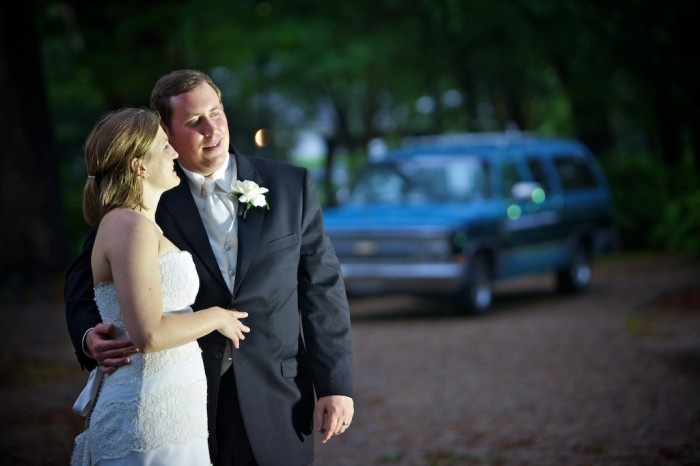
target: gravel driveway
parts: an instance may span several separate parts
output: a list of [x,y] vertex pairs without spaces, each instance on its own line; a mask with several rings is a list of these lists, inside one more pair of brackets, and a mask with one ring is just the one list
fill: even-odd
[[[449,306],[441,302],[406,298],[352,299],[356,373],[356,415],[348,433],[317,447],[317,466],[421,465],[700,465],[700,266],[679,257],[645,255],[609,258],[596,264],[592,289],[580,296],[560,296],[552,293],[553,282],[547,277],[516,281],[498,287],[493,311],[477,319],[451,315]],[[85,379],[73,358],[63,317],[62,302],[0,308],[0,395],[5,401],[0,407],[0,465],[66,465],[73,437],[81,429],[81,420],[69,410]]]
[[389,299],[353,302],[356,367],[356,417],[346,435],[318,448],[319,465],[681,465],[700,464],[700,286],[693,298],[675,302],[664,294],[692,284],[700,285],[700,271],[697,266],[674,258],[647,257],[611,259],[596,265],[592,290],[581,296],[565,297],[552,294],[553,282],[547,278],[523,280],[500,287],[492,314],[477,318],[462,318],[450,315],[449,307],[438,302]]

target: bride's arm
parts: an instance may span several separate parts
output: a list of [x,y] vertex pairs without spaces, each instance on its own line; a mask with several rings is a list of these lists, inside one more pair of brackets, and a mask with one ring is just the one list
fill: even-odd
[[233,340],[236,347],[249,329],[238,320],[245,317],[247,313],[215,307],[188,314],[164,315],[162,311],[162,301],[158,249],[159,233],[150,221],[135,212],[122,212],[106,230],[104,260],[109,262],[115,287],[127,330],[134,344],[144,353],[159,351],[187,343],[217,330]]

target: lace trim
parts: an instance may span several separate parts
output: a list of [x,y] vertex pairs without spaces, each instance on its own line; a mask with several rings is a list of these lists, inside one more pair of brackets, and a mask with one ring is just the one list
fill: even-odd
[[[207,439],[206,384],[201,358],[201,350],[196,341],[175,348],[155,353],[132,355],[130,364],[105,377],[100,394],[90,420],[90,427],[76,438],[72,464],[80,464],[86,455],[90,457],[84,464],[91,464],[101,459],[121,458],[133,452],[140,453],[154,450],[167,443],[186,444],[195,440]],[[199,281],[191,255],[184,251],[163,254],[160,258],[160,275],[164,312],[188,309],[198,293]],[[103,321],[112,323],[128,337],[113,283],[102,283],[95,287],[95,298]]]
[[106,376],[105,383],[113,385],[128,385],[132,386],[139,383],[145,377],[153,376],[166,370],[171,370],[173,366],[190,360],[196,357],[195,364],[200,364],[201,358],[201,349],[196,341],[181,346],[158,352],[145,354],[139,353],[131,355],[131,363],[121,368],[115,372]]
[[[194,302],[199,288],[199,278],[191,254],[186,251],[174,251],[162,255],[159,259],[161,288],[164,312],[185,309]],[[98,306],[103,321],[113,323],[123,331],[125,327],[113,282],[104,282],[97,285],[94,290],[95,294],[95,300]]]
[[[206,380],[200,380],[188,387],[168,386],[154,394],[143,394],[137,403],[125,401],[115,401],[95,409],[91,419],[91,427],[85,432],[91,452],[93,462],[103,459],[111,459],[123,457],[132,452],[144,452],[153,450],[167,443],[185,444],[197,438],[208,438],[206,410],[202,409],[206,404]],[[124,419],[132,419],[132,423],[128,425],[124,423]]]
[[180,251],[166,254],[160,257],[160,270],[161,286],[163,297],[163,306],[165,310],[176,310],[185,308],[193,303],[199,290],[199,278],[192,257],[188,251]]

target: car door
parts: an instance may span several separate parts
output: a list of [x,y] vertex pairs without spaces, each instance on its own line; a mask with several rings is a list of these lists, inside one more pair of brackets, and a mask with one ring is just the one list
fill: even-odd
[[505,202],[504,222],[501,236],[502,242],[498,263],[498,276],[504,278],[540,270],[545,270],[552,260],[550,254],[552,228],[557,219],[557,213],[553,211],[551,202],[546,197],[546,192],[542,186],[535,186],[533,176],[527,165],[525,156],[503,156],[501,163],[501,194]]
[[560,198],[557,207],[562,216],[558,224],[557,236],[564,237],[570,244],[580,238],[593,235],[596,230],[609,227],[612,223],[612,217],[610,195],[605,182],[592,156],[586,152],[564,151],[552,155],[552,166],[557,175],[555,181],[559,184]]

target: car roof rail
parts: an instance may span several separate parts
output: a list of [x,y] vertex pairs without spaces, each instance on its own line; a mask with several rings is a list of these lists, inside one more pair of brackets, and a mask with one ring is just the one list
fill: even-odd
[[481,145],[496,146],[507,146],[513,143],[539,140],[538,136],[532,132],[516,130],[508,130],[500,132],[496,131],[492,132],[480,132],[452,133],[433,135],[427,135],[407,137],[402,140],[402,147],[409,147],[434,145],[447,146],[453,145],[460,146],[477,146]]

